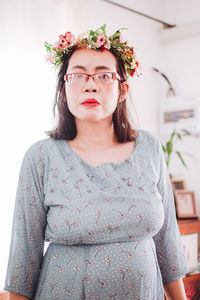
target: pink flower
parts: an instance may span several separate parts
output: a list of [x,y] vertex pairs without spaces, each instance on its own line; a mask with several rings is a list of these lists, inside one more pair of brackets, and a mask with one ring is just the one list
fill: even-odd
[[57,44],[57,47],[61,49],[61,50],[65,48],[66,48],[67,44],[66,46],[66,40],[64,35],[60,35],[59,38],[59,40],[55,45]]
[[96,214],[98,215],[102,215],[102,212],[101,211],[97,211]]
[[99,36],[97,40],[97,42],[100,46],[103,45],[104,45],[105,41],[105,37],[103,36]]
[[74,270],[76,270],[76,272],[79,268],[80,267],[76,265],[75,267],[74,265]]
[[111,256],[110,258],[109,256],[104,259],[107,261],[111,261]]
[[71,34],[71,32],[66,32],[65,35],[60,35],[59,37],[59,41],[56,43],[61,50],[63,50],[68,47],[71,46],[72,42],[73,44],[74,39],[74,35]]
[[110,40],[108,39],[107,38],[106,43],[104,46],[106,49],[110,49]]
[[72,43],[73,42],[75,38],[74,35],[71,34],[71,32],[66,32],[65,35],[66,40],[71,42]]

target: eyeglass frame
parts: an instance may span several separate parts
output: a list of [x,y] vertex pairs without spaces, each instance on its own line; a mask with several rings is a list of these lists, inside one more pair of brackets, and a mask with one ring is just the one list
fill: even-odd
[[118,73],[114,72],[102,72],[100,73],[89,74],[85,73],[69,73],[64,75],[64,81],[69,83],[71,83],[67,81],[67,77],[68,75],[77,74],[82,74],[87,76],[86,79],[87,82],[91,76],[92,77],[94,81],[95,82],[96,82],[94,78],[95,75],[105,74],[109,73],[115,76],[114,77],[114,78],[112,79],[121,81],[120,75]]

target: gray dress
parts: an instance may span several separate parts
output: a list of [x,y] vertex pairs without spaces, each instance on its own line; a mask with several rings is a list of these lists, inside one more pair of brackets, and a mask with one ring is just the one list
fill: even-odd
[[[5,285],[5,290],[14,292],[36,300],[74,300],[85,299],[104,300],[108,299],[121,300],[163,300],[163,285],[184,276],[187,271],[184,253],[176,220],[173,196],[162,148],[158,139],[148,131],[140,130],[137,138],[135,147],[129,158],[120,163],[104,163],[99,166],[92,166],[79,157],[65,140],[55,140],[48,138],[38,141],[29,148],[25,154],[21,168],[16,198],[9,260]],[[44,240],[51,243],[43,257]]]

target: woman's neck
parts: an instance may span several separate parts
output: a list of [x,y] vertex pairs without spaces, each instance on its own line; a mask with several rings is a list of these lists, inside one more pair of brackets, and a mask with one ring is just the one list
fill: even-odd
[[117,138],[114,130],[113,123],[109,124],[101,123],[97,123],[89,124],[85,122],[80,123],[82,124],[77,124],[77,135],[74,139],[73,142],[79,149],[86,150],[94,150],[99,151],[107,149],[111,147],[116,144],[117,144]]

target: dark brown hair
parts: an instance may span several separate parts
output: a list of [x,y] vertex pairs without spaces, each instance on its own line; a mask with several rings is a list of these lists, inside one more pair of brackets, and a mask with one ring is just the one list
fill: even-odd
[[[65,90],[65,85],[64,76],[66,73],[69,63],[69,61],[73,53],[78,49],[74,45],[74,49],[64,58],[63,63],[61,67],[57,76],[57,85],[56,89],[55,100],[53,108],[53,114],[55,119],[56,107],[58,110],[58,119],[56,128],[45,133],[53,139],[60,139],[73,140],[77,134],[77,130],[75,122],[75,118],[68,108]],[[128,119],[126,104],[126,100],[117,104],[117,106],[112,116],[113,124],[118,143],[122,143],[136,140],[137,132],[131,126]],[[119,98],[120,98],[122,94],[122,87],[121,83],[127,80],[127,78],[123,62],[119,58],[115,49],[111,47],[110,52],[116,57],[117,61],[117,71],[121,78],[121,80],[119,83],[119,91],[120,89]]]

